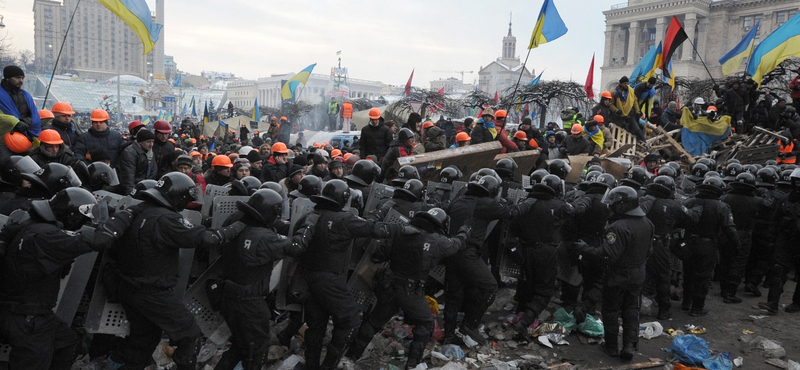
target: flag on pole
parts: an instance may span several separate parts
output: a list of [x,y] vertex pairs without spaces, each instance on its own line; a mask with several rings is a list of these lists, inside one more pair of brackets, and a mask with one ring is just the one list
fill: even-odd
[[444,95],[445,93],[445,89],[443,86],[438,92],[439,95]]
[[193,117],[195,117],[197,116],[195,100],[195,99],[194,95],[191,100],[192,114]]
[[412,82],[415,69],[412,69],[412,72],[405,86],[405,92],[404,90],[405,96],[409,96],[411,91],[411,84]]
[[255,101],[252,119],[252,121],[256,121],[257,122],[259,121],[261,116],[260,111],[258,104],[257,98],[256,97]]
[[595,54],[593,54],[593,57],[590,66],[586,81],[584,87],[585,92],[587,93],[587,97],[591,100],[595,99],[594,98],[593,85],[593,74],[595,58]]
[[204,107],[203,120],[204,123],[208,123],[209,119],[210,115],[209,117],[208,103],[206,102]]
[[629,78],[632,84],[634,84],[638,81],[639,77],[649,78],[654,72],[655,68],[658,68],[660,61],[657,55],[660,55],[662,48],[662,44],[660,43],[657,45],[653,45],[647,53],[642,58],[631,73]]
[[179,73],[179,74],[174,83],[174,87],[180,87],[182,83],[182,73]]
[[497,91],[495,93],[494,99],[493,101],[495,105],[497,105],[499,101],[499,95]]
[[158,40],[163,25],[159,24],[153,22],[151,12],[145,0],[96,0],[108,9],[128,25],[131,29],[139,38],[143,45],[143,55],[150,53]]
[[800,56],[800,12],[765,38],[754,50],[748,63],[747,72],[760,85],[764,75],[775,69],[775,67],[789,57],[796,57]]
[[339,56],[342,54],[342,51],[340,50],[336,52],[336,55]]
[[316,62],[296,74],[288,80],[283,85],[281,91],[281,96],[283,100],[289,100],[295,98],[295,93],[296,89],[301,83],[306,84],[310,76],[312,71],[316,65]]
[[760,24],[759,20],[755,25],[734,48],[727,53],[722,58],[718,59],[722,69],[722,75],[727,75],[736,72],[739,68],[743,59],[752,53],[755,41],[755,37]]
[[671,75],[671,69],[667,70],[662,68],[664,66],[668,66],[674,53],[681,44],[688,39],[688,36],[677,18],[674,15],[667,30],[663,43],[661,64],[660,65],[662,69],[662,76],[668,77],[670,81],[670,85],[674,90],[674,76]]
[[181,116],[186,116],[187,112],[187,103],[184,103],[184,107],[183,107]]
[[541,71],[539,75],[530,82],[527,86],[530,87],[536,86],[540,81],[541,78],[544,71],[544,70]]
[[172,122],[173,118],[173,112],[174,111],[170,110],[167,115],[167,120],[168,122]]
[[552,0],[545,0],[543,4],[529,43],[528,49],[532,49],[537,47],[542,44],[552,41],[565,34],[568,30],[560,16]]
[[149,115],[148,116],[144,116],[142,120],[143,125],[147,126],[148,125],[151,123],[151,119]]
[[227,125],[224,121],[220,120],[218,122],[219,126],[223,127],[227,127]]

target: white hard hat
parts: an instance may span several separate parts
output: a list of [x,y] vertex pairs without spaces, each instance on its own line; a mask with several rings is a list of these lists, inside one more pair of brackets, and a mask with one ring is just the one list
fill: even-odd
[[694,101],[693,103],[695,104],[699,104],[702,105],[706,103],[702,97],[697,97]]
[[253,147],[251,146],[246,146],[248,145],[241,147],[239,151],[239,155],[245,155],[245,156],[250,153],[253,149]]

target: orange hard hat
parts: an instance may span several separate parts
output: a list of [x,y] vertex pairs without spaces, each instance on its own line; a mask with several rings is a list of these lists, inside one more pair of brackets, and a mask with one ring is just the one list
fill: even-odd
[[44,109],[40,110],[39,109],[38,113],[41,119],[43,119],[54,118],[54,114],[50,110]]
[[141,121],[137,120],[133,120],[135,121],[130,122],[128,129],[130,131],[137,127],[144,126],[144,125]]
[[23,153],[30,149],[32,145],[31,141],[23,134],[19,132],[9,132],[4,135],[4,141],[9,150],[17,154]]
[[90,118],[92,122],[101,122],[109,120],[110,116],[109,118],[108,112],[102,109],[96,109],[92,111],[91,116]]
[[56,130],[50,129],[42,130],[39,136],[39,141],[46,144],[55,145],[63,144],[64,142],[60,135]]
[[457,142],[470,141],[471,139],[471,137],[465,132],[459,132],[456,136],[456,140]]
[[716,107],[712,105],[713,106],[709,106],[707,110],[708,111],[715,111],[716,113],[717,109]]
[[169,138],[168,141],[174,144],[176,144],[175,140],[173,138]]
[[277,117],[273,116],[271,117],[271,121],[277,121]]
[[607,91],[603,91],[600,96],[602,97],[600,98],[612,99],[612,95],[611,92]]
[[287,117],[283,116],[279,119],[282,121],[288,121]]
[[530,139],[530,142],[529,140],[528,145],[532,148],[539,148],[538,142],[534,139]]
[[495,113],[495,117],[496,119],[503,118],[507,117],[507,111],[505,110],[497,110]]
[[186,138],[186,134],[184,133],[185,134],[181,134],[181,138]]
[[595,115],[593,118],[594,121],[600,123],[604,123],[604,117],[601,115]]
[[286,154],[290,153],[285,143],[281,142],[278,142],[272,145],[272,152],[275,153]]
[[525,132],[523,131],[518,131],[514,134],[513,138],[515,139],[522,140],[527,140],[527,136]]
[[331,157],[343,156],[341,155],[343,155],[341,151],[342,150],[337,149],[333,149],[331,153]]
[[259,131],[258,130],[254,130],[254,135],[258,135],[259,133]]
[[202,157],[202,153],[201,153],[197,151],[192,151],[190,154],[191,157]]
[[52,110],[53,113],[55,113],[67,115],[74,115],[75,113],[72,108],[70,104],[66,102],[57,102],[57,103],[53,105]]
[[345,161],[351,156],[354,154],[350,153],[346,153],[343,155],[343,159],[345,159]]
[[200,139],[202,140],[206,138],[205,137],[204,135],[200,135]]
[[239,154],[237,153],[232,153],[228,154],[228,157],[232,160],[236,158],[239,158]]
[[329,142],[327,141],[325,141],[321,144],[324,148],[324,146],[329,145]]
[[194,138],[190,138],[190,142],[193,144],[196,144],[197,142],[198,141]]
[[583,128],[580,124],[573,124],[571,129],[571,133],[574,134],[579,134],[582,132]]
[[379,109],[377,108],[372,108],[369,110],[368,117],[371,119],[378,119],[381,117],[381,113]]
[[230,168],[233,167],[230,157],[222,155],[218,155],[213,158],[212,162],[212,166],[215,167],[226,167]]
[[433,122],[429,121],[425,121],[427,122],[423,123],[422,128],[423,130],[434,126]]
[[318,142],[314,142],[313,145],[314,148],[320,148],[320,144]]

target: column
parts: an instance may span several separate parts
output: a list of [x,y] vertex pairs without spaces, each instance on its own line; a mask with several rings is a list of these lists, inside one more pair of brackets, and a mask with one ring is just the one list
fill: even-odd
[[659,42],[663,42],[663,41],[665,34],[665,30],[666,26],[665,25],[667,21],[667,18],[663,17],[656,18],[655,42],[656,46]]
[[694,60],[693,55],[693,48],[692,44],[694,41],[695,34],[695,30],[697,23],[697,17],[696,13],[688,13],[685,15],[685,19],[683,23],[683,27],[688,37],[688,40],[682,44],[682,56],[681,60]]
[[698,55],[704,59],[706,58],[707,38],[708,37],[709,19],[707,18],[702,18],[698,21],[697,34],[697,41],[696,46]]
[[604,57],[603,66],[610,66],[611,62],[612,54],[614,54],[612,41],[614,32],[613,33],[614,25],[606,25],[605,38],[604,53]]
[[628,50],[626,60],[627,65],[631,66],[635,66],[638,62],[638,58],[636,52],[638,45],[639,33],[639,21],[632,21],[629,26],[628,33]]

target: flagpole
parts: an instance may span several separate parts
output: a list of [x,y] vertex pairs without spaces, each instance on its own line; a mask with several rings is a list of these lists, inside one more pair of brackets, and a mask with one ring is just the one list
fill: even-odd
[[81,2],[81,0],[78,0],[71,16],[70,21],[64,35],[61,46],[53,67],[53,71],[51,75],[50,80],[47,86],[46,93],[43,101],[42,108],[46,108],[46,104],[49,94],[49,93],[56,70],[58,64],[69,32],[73,23],[74,18],[77,12],[77,9]]
[[[707,66],[703,60],[701,54],[697,51],[696,47],[691,39],[692,38],[687,38],[687,41],[689,41],[693,48],[693,51],[698,54],[697,55],[708,74],[713,84],[716,85],[716,83]],[[674,69],[671,73],[675,73]]]
[[532,49],[528,49],[525,60],[522,66],[521,71],[513,91],[512,90],[512,95],[510,101],[513,102],[516,94],[517,89],[520,83],[522,75],[524,74],[527,61],[529,57],[531,50]]

